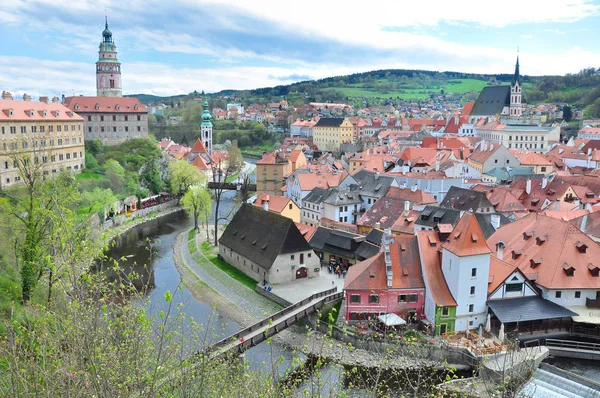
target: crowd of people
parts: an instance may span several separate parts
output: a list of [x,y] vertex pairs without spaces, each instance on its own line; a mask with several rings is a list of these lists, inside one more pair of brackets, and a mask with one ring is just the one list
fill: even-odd
[[347,268],[344,264],[338,263],[339,264],[331,265],[331,263],[328,267],[328,271],[330,274],[335,273],[338,277],[339,278],[345,277],[347,273]]

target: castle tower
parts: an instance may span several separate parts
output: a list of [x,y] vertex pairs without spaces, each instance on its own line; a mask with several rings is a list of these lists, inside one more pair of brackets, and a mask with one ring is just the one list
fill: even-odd
[[519,64],[519,58],[517,55],[517,59],[515,69],[515,73],[512,82],[511,86],[510,109],[510,117],[522,117],[522,105],[521,101],[522,95],[522,89],[520,81]]
[[209,112],[209,106],[207,101],[205,101],[204,106],[204,110],[202,115],[201,130],[201,137],[205,147],[211,157],[213,153],[212,146],[212,125],[211,120],[212,116]]
[[108,28],[107,18],[105,24],[105,28],[102,33],[103,39],[99,47],[99,58],[96,65],[97,96],[110,97],[122,97],[121,80],[121,65],[117,58],[117,53],[116,46],[112,37],[112,33]]

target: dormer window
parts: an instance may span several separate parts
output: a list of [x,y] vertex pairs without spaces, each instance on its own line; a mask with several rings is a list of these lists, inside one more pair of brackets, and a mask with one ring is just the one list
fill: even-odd
[[540,265],[543,261],[542,258],[534,258],[530,259],[530,266],[531,268],[535,268]]
[[80,105],[79,104],[75,104],[75,109],[78,110],[80,109]]
[[527,240],[533,236],[533,232],[524,232],[523,235],[523,239],[526,240]]
[[562,265],[564,266],[562,267],[565,273],[568,277],[573,277],[574,275],[574,271],[575,271],[574,267],[571,266],[566,263]]
[[512,259],[514,260],[521,256],[523,253],[523,251],[521,250],[513,250],[512,253]]
[[47,116],[47,111],[45,110],[43,110],[42,115],[45,119]]
[[100,105],[98,104],[96,104],[95,107],[96,110],[99,110],[100,109]]
[[587,245],[583,243],[578,241],[575,245],[579,252],[582,253],[586,253]]
[[135,105],[134,109],[137,110],[139,110],[139,105]]
[[476,233],[472,233],[471,236],[471,238],[473,243],[477,243],[478,239],[478,235]]
[[548,238],[546,236],[544,237],[537,237],[536,239],[536,243],[539,247],[540,246],[544,243],[547,242]]
[[32,108],[29,112],[29,116],[32,117],[36,116],[35,115],[35,112]]
[[599,277],[600,275],[600,268],[590,263],[587,267],[590,272],[590,273],[592,276],[593,277]]
[[120,110],[120,106],[118,103],[115,107],[116,110]]

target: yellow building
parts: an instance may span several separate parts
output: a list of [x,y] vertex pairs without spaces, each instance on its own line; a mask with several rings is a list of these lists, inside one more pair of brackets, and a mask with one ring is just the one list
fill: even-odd
[[262,193],[257,196],[253,206],[261,207],[265,210],[270,211],[291,219],[296,223],[300,223],[300,208],[292,199],[282,196],[278,196]]
[[284,177],[287,177],[292,171],[292,165],[290,159],[281,152],[276,151],[265,154],[256,164],[257,192],[275,195],[282,195],[281,189],[283,186]]
[[63,168],[79,172],[83,169],[85,164],[83,118],[58,102],[58,98],[54,97],[51,102],[45,97],[41,97],[39,102],[31,101],[31,96],[24,94],[22,101],[14,100],[9,92],[3,92],[0,102],[0,188],[5,189],[22,183],[22,178],[19,172],[18,162],[23,160],[35,162],[39,162],[44,175],[56,174]]
[[338,151],[342,143],[351,143],[353,140],[353,126],[349,119],[350,118],[320,118],[313,128],[313,143],[322,151]]

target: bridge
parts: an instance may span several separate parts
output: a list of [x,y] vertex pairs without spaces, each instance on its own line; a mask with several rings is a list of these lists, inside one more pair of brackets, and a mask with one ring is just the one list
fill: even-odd
[[574,358],[596,360],[600,360],[600,343],[593,343],[570,340],[546,339],[545,344],[550,351],[550,354],[554,356]]
[[[242,183],[230,182],[208,182],[208,188],[211,189],[216,189],[221,188],[227,190],[239,190],[242,185]],[[248,190],[251,191],[255,192],[257,188],[256,184],[248,184]]]
[[300,320],[314,313],[320,308],[327,304],[339,302],[343,297],[343,292],[337,292],[337,288],[333,288],[325,291],[314,294],[301,301],[298,302],[230,336],[219,341],[208,348],[207,351],[210,352],[211,358],[217,358],[227,353],[241,354],[246,350],[257,345],[280,332],[286,329]]

